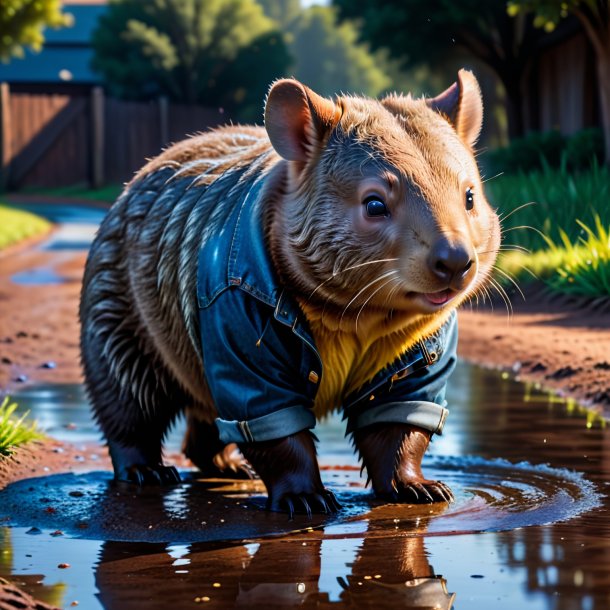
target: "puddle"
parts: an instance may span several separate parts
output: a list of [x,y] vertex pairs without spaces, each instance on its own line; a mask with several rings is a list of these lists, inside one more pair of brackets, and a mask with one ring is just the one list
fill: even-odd
[[61,284],[77,280],[66,277],[59,274],[50,268],[40,268],[34,268],[14,274],[10,277],[12,282],[19,285],[34,285],[57,284]]
[[[287,520],[285,516],[261,511],[262,495],[247,482],[226,486],[191,479],[177,488],[137,491],[114,486],[108,473],[57,475],[18,483],[0,494],[0,511],[12,526],[0,528],[0,576],[13,579],[38,598],[68,609],[74,601],[84,608],[192,608],[204,603],[217,608],[314,606],[485,609],[596,610],[610,607],[610,521],[609,517],[610,433],[575,406],[489,371],[460,364],[447,395],[452,410],[443,436],[435,439],[426,460],[425,472],[450,484],[457,501],[449,507],[377,505],[363,486],[339,418],[332,418],[319,427],[321,471],[326,484],[336,492],[347,509],[335,517]],[[99,440],[79,388],[29,388],[17,399],[56,435],[74,441]],[[182,431],[178,426],[170,441],[170,449],[178,447]],[[34,523],[41,533],[30,532]]]
[[593,485],[578,473],[524,463],[515,465],[502,460],[485,460],[480,458],[428,459],[425,470],[431,478],[443,480],[454,492],[457,500],[450,505],[381,505],[364,487],[358,471],[325,470],[323,478],[326,485],[334,491],[343,508],[337,515],[288,520],[284,514],[267,514],[264,510],[264,488],[259,481],[197,480],[191,472],[182,472],[184,483],[176,487],[135,489],[131,486],[114,483],[110,472],[95,472],[81,475],[62,474],[20,481],[0,492],[0,521],[11,527],[35,528],[47,532],[60,531],[70,537],[117,541],[156,542],[203,542],[236,540],[274,536],[312,527],[333,524],[332,535],[349,538],[354,521],[365,518],[374,523],[376,535],[418,536],[428,533],[443,535],[506,530],[565,521],[600,505],[600,499]]

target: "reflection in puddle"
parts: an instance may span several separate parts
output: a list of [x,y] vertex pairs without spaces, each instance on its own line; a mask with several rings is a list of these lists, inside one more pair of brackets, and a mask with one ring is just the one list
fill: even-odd
[[[427,462],[428,474],[441,477],[456,491],[457,502],[446,510],[440,507],[375,506],[361,482],[339,418],[332,418],[319,429],[323,477],[347,506],[346,512],[333,520],[287,522],[284,516],[260,512],[255,504],[243,509],[245,491],[225,486],[220,492],[193,482],[165,493],[108,491],[108,475],[100,475],[100,495],[57,498],[55,513],[44,510],[50,503],[32,502],[31,510],[43,532],[38,537],[27,533],[29,526],[0,529],[0,574],[26,583],[26,589],[37,597],[67,608],[75,600],[84,608],[187,608],[206,603],[216,608],[306,606],[439,608],[513,610],[599,610],[610,607],[610,525],[607,496],[599,497],[610,477],[610,430],[601,428],[577,410],[532,390],[526,403],[523,387],[492,372],[460,365],[449,391],[451,413],[444,435],[434,440]],[[191,537],[165,542],[99,542],[81,539],[92,532],[77,527],[82,518],[75,511],[81,503],[92,513],[110,514],[107,502],[114,502],[129,533],[158,534],[166,520],[184,520]],[[83,416],[81,433],[87,429],[87,410],[81,398],[65,401],[57,395],[35,414],[46,414],[48,424],[62,429],[63,422]],[[216,538],[193,543],[191,535],[211,526],[193,523],[205,513],[209,522],[217,517]],[[240,540],[228,540],[219,519],[243,529]],[[30,493],[45,497],[49,490],[39,478]],[[52,536],[60,514],[66,521],[62,536]],[[50,403],[63,402],[65,413],[57,416]],[[156,503],[156,520],[146,519]],[[70,569],[58,570],[59,563],[70,563]],[[36,413],[38,401],[33,397],[30,405]]]

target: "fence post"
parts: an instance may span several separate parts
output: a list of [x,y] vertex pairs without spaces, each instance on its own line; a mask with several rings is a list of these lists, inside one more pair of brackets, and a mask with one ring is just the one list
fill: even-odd
[[105,118],[104,114],[104,93],[102,87],[96,86],[91,91],[91,174],[91,186],[94,188],[101,188],[105,183],[104,168],[105,143],[104,136],[104,122]]
[[160,128],[160,145],[162,149],[168,145],[169,137],[169,102],[167,97],[163,96],[158,99],[159,104]]
[[6,190],[10,185],[10,166],[12,153],[11,139],[12,141],[11,126],[10,91],[8,83],[4,82],[0,84],[0,191]]

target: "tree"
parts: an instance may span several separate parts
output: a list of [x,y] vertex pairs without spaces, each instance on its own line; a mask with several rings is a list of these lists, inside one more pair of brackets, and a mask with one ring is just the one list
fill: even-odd
[[35,51],[40,51],[44,41],[43,30],[47,27],[58,28],[72,25],[73,19],[69,13],[62,13],[62,0],[1,0],[0,5],[0,60],[7,62],[12,57],[24,57],[24,47],[29,47]]
[[260,6],[252,0],[148,0],[113,0],[93,36],[94,57],[93,67],[103,74],[108,88],[112,94],[129,99],[148,99],[162,94],[181,102],[222,106],[235,116],[245,120],[260,119],[260,108],[270,82],[285,73],[291,59],[280,33],[276,31],[274,22],[265,16]]
[[552,31],[560,20],[571,14],[578,19],[595,52],[596,63],[605,147],[605,155],[606,163],[610,165],[610,8],[608,0],[514,0],[508,3],[508,14],[517,17],[525,13],[531,13],[535,14],[534,25],[548,31]]
[[366,45],[358,44],[358,31],[351,22],[337,23],[336,11],[332,7],[314,6],[302,12],[300,16],[293,20],[289,29],[292,39],[289,49],[295,59],[294,75],[322,95],[331,95],[340,91],[361,93],[374,97],[391,85],[391,81],[384,70],[384,61],[380,54],[373,54]]
[[382,52],[372,53],[369,47],[359,41],[359,30],[352,21],[338,22],[337,9],[327,6],[315,6],[305,9],[301,8],[301,0],[257,0],[264,10],[266,15],[275,20],[284,32],[284,37],[290,53],[294,59],[291,75],[300,80],[322,95],[328,96],[341,92],[352,92],[375,96],[391,85],[393,79],[389,75],[396,76],[398,71]]
[[454,55],[457,48],[461,48],[486,64],[495,72],[505,88],[509,134],[511,138],[523,135],[524,123],[522,102],[524,73],[528,62],[536,52],[538,39],[545,34],[533,27],[532,18],[524,14],[513,20],[507,13],[505,0],[459,0],[428,0],[424,3],[420,0],[332,0],[338,6],[342,17],[351,18],[361,18],[362,36],[369,41],[374,49],[386,47],[393,56],[401,59],[405,68],[438,62]]
[[266,15],[275,21],[280,26],[284,29],[288,28],[296,18],[300,16],[302,12],[300,0],[257,0],[262,7]]

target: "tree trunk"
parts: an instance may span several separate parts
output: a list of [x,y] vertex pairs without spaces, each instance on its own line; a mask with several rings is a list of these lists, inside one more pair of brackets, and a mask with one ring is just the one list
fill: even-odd
[[523,107],[523,94],[521,84],[523,77],[523,71],[515,70],[510,68],[500,69],[496,65],[496,72],[504,86],[506,98],[506,107],[509,141],[525,136],[525,125]]
[[608,41],[602,53],[597,49],[596,57],[597,67],[598,84],[600,93],[600,105],[605,148],[605,163],[610,166],[610,41]]

